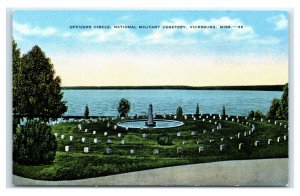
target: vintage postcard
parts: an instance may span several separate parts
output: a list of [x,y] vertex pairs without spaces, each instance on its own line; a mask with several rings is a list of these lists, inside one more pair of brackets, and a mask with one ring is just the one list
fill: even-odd
[[23,10],[17,9],[12,11],[13,125],[13,184],[17,186],[289,186],[289,180],[289,116],[288,112],[289,30],[289,12],[285,10],[36,10]]

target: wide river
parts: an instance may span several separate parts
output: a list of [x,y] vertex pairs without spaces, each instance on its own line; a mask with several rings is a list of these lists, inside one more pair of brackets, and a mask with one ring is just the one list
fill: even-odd
[[221,114],[223,104],[226,109],[226,114],[231,115],[247,115],[252,110],[260,110],[265,114],[269,109],[273,98],[281,98],[282,92],[278,91],[247,91],[225,90],[63,90],[64,94],[63,100],[67,102],[68,110],[64,115],[78,115],[83,116],[85,107],[87,104],[90,111],[90,115],[97,116],[118,116],[117,106],[121,98],[125,98],[129,100],[131,104],[131,109],[129,115],[132,116],[136,114],[143,115],[147,112],[149,103],[152,103],[153,107],[153,112],[156,114],[174,114],[178,106],[182,107],[184,113],[188,114],[195,113],[196,105],[199,102],[200,109],[200,113],[212,113]]

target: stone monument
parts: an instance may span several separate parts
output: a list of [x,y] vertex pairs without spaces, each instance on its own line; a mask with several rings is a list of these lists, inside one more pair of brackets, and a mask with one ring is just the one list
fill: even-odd
[[156,126],[156,122],[154,122],[153,117],[153,110],[151,102],[148,109],[147,123],[146,121],[145,124],[145,125],[151,127],[152,127]]

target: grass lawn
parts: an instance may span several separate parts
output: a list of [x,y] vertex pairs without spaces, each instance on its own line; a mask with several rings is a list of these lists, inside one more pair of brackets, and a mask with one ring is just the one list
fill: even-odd
[[[79,179],[102,176],[169,166],[219,161],[228,160],[257,159],[264,158],[284,158],[288,157],[288,139],[284,140],[284,135],[288,136],[288,129],[283,125],[287,125],[287,121],[279,121],[276,126],[272,120],[270,124],[266,121],[254,121],[240,117],[238,122],[232,122],[232,118],[220,120],[212,117],[207,118],[203,116],[201,119],[193,120],[190,115],[187,120],[179,119],[185,123],[181,127],[165,129],[132,129],[126,130],[120,127],[115,130],[114,127],[121,119],[87,122],[80,122],[82,125],[82,130],[77,129],[79,122],[67,122],[58,124],[52,126],[52,131],[59,134],[57,138],[58,146],[55,160],[51,165],[27,166],[13,163],[13,173],[20,176],[34,179],[47,180],[64,180]],[[163,133],[167,133],[172,141],[172,145],[162,145],[158,144],[157,139]],[[177,147],[183,147],[183,153],[177,154]],[[199,146],[204,146],[204,151],[199,153]],[[89,153],[84,153],[84,147],[89,147]],[[220,145],[225,145],[225,150],[220,151]],[[160,154],[153,154],[154,149],[158,149]],[[110,155],[105,151],[108,148],[112,149]],[[255,124],[255,131],[251,131],[252,124]],[[218,123],[221,123],[222,128],[217,130]],[[69,152],[65,152],[65,146],[69,146]],[[111,139],[113,143],[108,144],[106,139]],[[243,148],[239,149],[239,143],[243,143]],[[178,137],[177,132],[182,132],[182,136]],[[98,138],[98,143],[94,143],[94,138]],[[255,141],[259,141],[259,146],[255,146]],[[142,137],[143,132],[147,134],[146,138]],[[268,144],[268,139],[272,139],[271,145]],[[191,135],[192,130],[196,132],[196,135]],[[82,142],[82,137],[86,138],[86,142]],[[132,148],[134,150],[134,154],[129,153]],[[109,134],[107,136],[103,135],[105,131]],[[62,134],[66,137],[64,139],[60,138]],[[70,141],[70,136],[74,137],[73,141]],[[121,144],[121,140],[125,140],[125,144]],[[276,142],[278,137],[280,137],[280,141]],[[110,127],[106,127],[109,122]],[[118,137],[119,132],[122,136]],[[96,130],[96,134],[92,133]]]

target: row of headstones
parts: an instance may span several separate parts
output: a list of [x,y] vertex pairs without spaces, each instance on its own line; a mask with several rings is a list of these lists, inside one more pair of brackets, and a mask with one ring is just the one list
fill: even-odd
[[[81,131],[83,130],[82,125],[83,124],[78,124],[78,128],[80,132]],[[114,125],[113,128],[115,130],[117,130],[118,126],[116,125]],[[111,124],[110,126],[110,123],[107,123],[107,128],[110,128]],[[125,130],[128,131],[128,127],[125,127]],[[88,132],[88,129],[85,129],[85,132]]]
[[[106,143],[111,144],[114,142],[110,139],[108,139],[107,138]],[[95,143],[101,142],[101,140],[99,140],[96,138],[94,138],[93,141]],[[85,143],[86,142],[86,138],[84,137],[82,137],[81,140],[82,143]],[[72,141],[74,140],[74,136],[69,136],[69,140]],[[61,135],[61,139],[63,140],[65,139],[65,135]],[[125,144],[125,140],[121,140],[120,142],[121,144]],[[58,137],[58,134],[56,133],[55,132],[55,136]],[[118,134],[118,137],[120,137],[122,136]]]
[[[106,149],[105,147],[105,150],[106,154],[110,154],[112,153],[112,149],[107,147]],[[84,153],[88,153],[90,152],[90,148],[88,147],[84,147],[83,150]],[[132,156],[134,154],[136,153],[135,149],[130,149],[129,152]],[[158,155],[159,153],[159,149],[154,149],[153,152],[154,155]],[[70,150],[70,146],[65,146],[65,152],[69,152]]]

